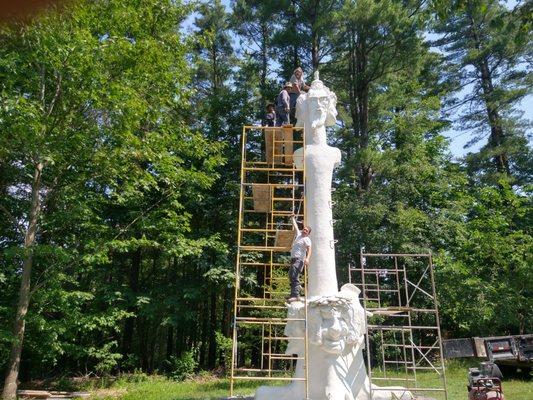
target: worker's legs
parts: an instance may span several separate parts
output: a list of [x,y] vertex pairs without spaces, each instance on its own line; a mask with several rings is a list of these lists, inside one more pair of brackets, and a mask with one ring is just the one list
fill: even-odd
[[277,109],[276,114],[276,126],[280,127],[284,125],[289,124],[289,113],[288,113],[281,109]]
[[299,277],[303,270],[304,264],[303,260],[292,258],[291,261],[291,265],[289,271],[289,277],[290,281],[291,289],[290,297],[293,298],[298,297],[300,293],[301,285],[299,279]]
[[293,126],[296,122],[295,114],[296,108],[297,100],[300,94],[298,93],[289,93],[290,99],[290,121],[293,121]]

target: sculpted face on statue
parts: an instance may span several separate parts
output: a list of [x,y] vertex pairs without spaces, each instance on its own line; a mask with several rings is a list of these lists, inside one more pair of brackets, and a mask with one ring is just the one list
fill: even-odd
[[335,124],[337,114],[336,105],[337,99],[335,93],[325,86],[321,80],[320,82],[318,71],[315,71],[315,78],[307,94],[307,104],[309,114],[312,121],[312,128],[315,129],[321,126],[331,126]]
[[318,304],[311,304],[312,307],[309,314],[310,323],[309,328],[312,342],[320,346],[326,353],[339,355],[345,350],[346,346],[358,344],[361,341],[363,333],[361,328],[364,324],[362,316],[354,312],[351,300],[345,298],[337,297],[322,301]]
[[306,126],[311,131],[306,134],[316,133],[317,129],[327,126],[333,126],[336,122],[337,113],[336,106],[337,98],[334,92],[330,91],[319,78],[318,70],[308,92],[299,96],[297,100],[296,112],[297,126]]
[[329,97],[313,97],[308,99],[308,105],[310,113],[311,125],[312,129],[314,130],[321,126],[325,126],[328,109],[329,103]]
[[321,306],[320,311],[322,318],[322,347],[327,353],[334,354],[341,354],[345,346],[345,341],[348,331],[347,325],[341,316],[341,312],[334,307],[325,306]]

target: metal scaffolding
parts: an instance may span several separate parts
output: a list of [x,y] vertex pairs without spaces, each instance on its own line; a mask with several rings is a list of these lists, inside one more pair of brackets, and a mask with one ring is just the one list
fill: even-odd
[[[233,341],[230,384],[230,397],[235,396],[235,380],[273,380],[304,381],[307,393],[307,306],[304,318],[288,318],[285,298],[289,292],[288,270],[290,266],[290,250],[294,234],[290,216],[294,213],[299,220],[305,220],[304,168],[295,167],[295,157],[301,157],[299,165],[303,165],[304,137],[303,129],[290,126],[274,127],[244,126],[242,136],[242,154],[238,233],[238,244],[236,266],[233,329]],[[299,321],[305,325],[305,335],[301,337],[284,337],[284,329],[288,321]],[[285,353],[289,339],[305,341],[305,352],[304,357]],[[291,377],[298,359],[304,361],[305,376],[301,378]],[[304,273],[304,298],[307,297],[307,272]],[[302,149],[295,155],[296,149]]]
[[447,400],[446,380],[432,259],[431,254],[373,254],[360,252],[360,263],[358,267],[349,266],[349,281],[361,289],[364,308],[367,312],[367,325],[366,346],[368,375],[373,385],[371,391],[385,390],[378,387],[401,385],[412,392],[415,398],[428,399]]

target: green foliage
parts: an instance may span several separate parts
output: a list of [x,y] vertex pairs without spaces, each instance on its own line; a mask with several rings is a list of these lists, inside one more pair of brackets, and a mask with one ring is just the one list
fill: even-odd
[[215,334],[217,348],[222,355],[222,363],[224,370],[226,374],[230,372],[231,366],[232,355],[233,343],[233,339],[230,337],[225,337],[222,333],[217,331]]
[[172,356],[168,361],[167,359],[168,376],[173,379],[177,381],[182,381],[186,379],[191,377],[196,370],[198,366],[196,351],[192,350],[184,352],[180,357]]
[[[175,281],[169,279],[184,257],[197,257],[207,248],[217,248],[220,242],[214,235],[191,230],[196,201],[202,198],[218,176],[216,169],[222,164],[222,145],[207,138],[203,133],[189,129],[187,120],[190,96],[188,67],[185,57],[188,49],[182,40],[178,24],[186,14],[186,8],[178,2],[148,0],[134,3],[116,0],[108,2],[84,2],[70,6],[61,14],[53,10],[25,26],[3,27],[0,73],[2,77],[0,115],[2,160],[3,184],[6,191],[0,203],[12,220],[26,221],[29,200],[25,189],[32,166],[36,161],[44,163],[42,191],[43,210],[39,223],[39,235],[35,253],[34,293],[29,314],[23,371],[35,376],[56,366],[74,371],[93,370],[100,373],[118,369],[122,360],[127,363],[134,345],[132,324],[160,324],[173,310],[172,306],[161,310],[157,304],[164,300],[163,293],[176,292]],[[22,239],[14,226],[2,225],[1,257],[3,290],[0,306],[2,322],[11,320],[11,304],[16,286]],[[138,357],[147,366],[159,361]],[[2,339],[2,354],[8,343]],[[159,273],[150,277],[156,266]]]
[[474,188],[475,205],[471,210],[463,235],[441,252],[437,260],[439,267],[437,276],[441,294],[444,322],[456,327],[456,335],[511,334],[521,332],[530,332],[533,328],[530,312],[532,306],[531,295],[531,269],[533,241],[530,226],[524,224],[531,218],[531,204],[530,200],[513,192],[510,187],[500,190],[488,187]]

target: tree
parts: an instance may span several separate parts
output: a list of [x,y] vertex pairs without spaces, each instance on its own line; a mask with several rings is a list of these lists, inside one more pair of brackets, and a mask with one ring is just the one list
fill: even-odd
[[531,232],[531,199],[514,191],[509,183],[503,183],[498,188],[487,185],[477,185],[468,187],[463,196],[463,202],[467,204],[468,208],[464,218],[466,222],[454,236],[450,236],[436,258],[437,272],[437,283],[440,294],[443,327],[456,337],[513,334],[525,334],[533,329],[530,313],[532,305],[530,268],[533,243]]
[[[232,24],[241,39],[241,44],[244,53],[253,62],[255,67],[259,70],[259,79],[260,107],[257,107],[257,115],[261,118],[263,118],[265,107],[277,93],[275,84],[269,76],[271,71],[270,65],[274,58],[273,43],[273,38],[276,31],[276,27],[279,23],[276,5],[270,2],[260,1],[248,1],[240,0],[233,3],[232,18]],[[253,93],[254,89],[252,84],[248,83],[248,87],[249,93]]]
[[[216,176],[214,169],[221,163],[220,146],[184,125],[188,102],[186,48],[181,42],[177,25],[185,14],[185,8],[177,2],[144,0],[137,4],[116,0],[111,2],[90,2],[73,5],[63,14],[52,11],[27,25],[3,28],[0,73],[2,77],[2,105],[0,145],[3,163],[12,172],[2,183],[8,194],[2,201],[2,212],[10,218],[12,229],[23,230],[24,240],[15,238],[8,245],[16,255],[9,259],[15,263],[20,257],[22,273],[12,346],[3,398],[14,399],[31,291],[48,289],[70,294],[71,304],[91,301],[99,288],[89,283],[100,265],[123,265],[122,254],[142,255],[145,248],[167,257],[181,257],[200,252],[208,243],[205,238],[189,236],[191,216],[185,207],[211,184]],[[85,354],[98,360],[113,348],[112,332],[124,318],[139,312],[139,308],[113,308],[105,300],[92,309],[101,317],[81,319],[91,326],[87,332],[111,329],[111,336],[85,349]],[[31,271],[35,266],[44,277],[61,278],[60,282],[42,282],[31,290]],[[69,265],[69,273],[79,278],[76,283],[57,272],[67,265],[54,265],[60,259]],[[133,289],[131,301],[139,305],[146,301]],[[105,368],[116,366],[117,355],[110,355],[109,362]],[[83,330],[83,325],[79,324],[70,331]],[[16,276],[18,267],[11,267]],[[80,225],[69,225],[76,220]]]
[[331,24],[335,12],[342,6],[343,2],[336,0],[286,0],[279,2],[273,2],[275,7],[272,12],[278,27],[272,41],[276,50],[277,60],[280,65],[279,75],[286,80],[291,76],[295,68],[302,67],[307,73],[308,78],[312,76],[312,72],[317,70],[322,62],[331,58],[332,44],[327,35],[331,28]]
[[[17,382],[25,330],[25,320],[30,300],[31,274],[38,231],[42,218],[42,207],[50,191],[55,187],[54,180],[58,171],[69,168],[68,155],[77,154],[84,159],[95,136],[88,135],[80,139],[76,130],[86,124],[81,117],[86,109],[86,98],[90,80],[98,79],[97,72],[88,70],[87,66],[94,61],[92,53],[98,40],[89,36],[86,31],[78,31],[76,35],[71,35],[72,24],[55,16],[43,17],[44,25],[33,24],[17,29],[5,28],[3,32],[2,58],[4,62],[2,67],[2,130],[1,145],[8,165],[16,165],[20,173],[16,175],[17,181],[7,183],[16,193],[11,202],[15,207],[7,208],[9,204],[2,206],[4,213],[13,221],[13,225],[23,232],[21,267],[22,272],[13,332],[13,338],[3,393],[3,399],[15,399]],[[73,83],[73,71],[80,74],[77,87]],[[44,44],[39,38],[45,35],[49,38]]]
[[521,100],[531,92],[531,66],[528,61],[531,51],[531,22],[521,18],[524,9],[528,8],[527,3],[509,11],[497,1],[487,0],[473,0],[464,2],[437,22],[435,31],[444,36],[434,43],[441,46],[447,57],[447,61],[450,65],[452,77],[457,80],[457,91],[466,88],[469,92],[462,100],[457,99],[452,111],[463,105],[463,112],[458,121],[463,127],[472,131],[473,135],[470,144],[477,142],[488,136],[487,142],[477,154],[471,154],[468,161],[474,171],[480,171],[494,183],[502,175],[519,183],[528,181],[531,173],[531,152],[528,148],[524,122],[521,121],[517,106]]
[[379,124],[383,117],[382,105],[375,103],[376,94],[386,90],[387,80],[396,73],[410,70],[427,52],[419,35],[424,21],[419,4],[404,4],[396,1],[376,2],[372,0],[353,2],[348,0],[336,14],[335,23],[332,33],[334,48],[331,61],[326,67],[332,86],[337,87],[340,106],[343,110],[344,136],[341,144],[346,153],[345,168],[345,178],[352,179],[361,191],[367,191],[379,170]]

